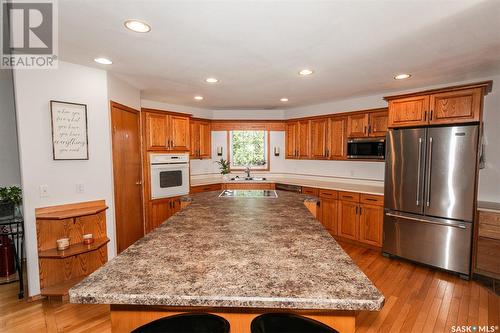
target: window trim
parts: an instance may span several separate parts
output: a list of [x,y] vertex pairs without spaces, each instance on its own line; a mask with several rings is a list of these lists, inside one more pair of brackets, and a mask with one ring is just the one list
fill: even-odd
[[[266,132],[267,140],[266,168],[257,168],[259,169],[250,168],[252,172],[253,171],[270,171],[270,166],[271,162],[270,157],[270,149],[271,151],[270,142],[270,130],[262,129],[233,129],[235,130],[242,131],[251,131],[253,130],[258,131],[262,130],[262,131]],[[229,163],[229,170],[230,172],[235,171],[245,171],[245,168],[235,168],[231,167],[231,133],[229,133],[234,130],[226,130],[227,146],[227,160]]]

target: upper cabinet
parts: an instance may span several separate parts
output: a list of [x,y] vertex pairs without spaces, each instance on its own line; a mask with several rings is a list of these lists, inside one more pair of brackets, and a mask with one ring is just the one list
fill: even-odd
[[316,159],[328,159],[328,150],[329,128],[329,118],[318,118],[316,119],[312,119],[310,124],[311,128],[311,158]]
[[165,151],[188,151],[190,142],[189,116],[184,116],[171,114],[164,112],[143,111],[144,127],[146,142],[146,150]]
[[209,121],[195,119],[191,119],[190,126],[191,131],[190,136],[191,140],[190,149],[190,157],[196,159],[207,159],[211,158],[211,126]]
[[305,159],[309,158],[310,154],[310,120],[299,120],[297,121],[290,121],[286,123],[285,128],[285,132],[286,158],[291,159]]
[[484,95],[491,91],[492,81],[487,81],[468,85],[457,86],[403,95],[384,97],[389,103],[389,127],[399,127],[450,124],[456,124],[481,121],[482,111],[482,102]]
[[372,137],[385,136],[387,130],[388,120],[388,114],[386,109],[379,109],[375,111],[357,112],[351,115],[348,115],[347,132],[347,136],[351,138],[356,137]]
[[343,116],[335,116],[329,119],[329,123],[328,142],[328,146],[327,150],[329,159],[345,159],[346,157],[347,142],[346,139],[347,121],[347,117]]

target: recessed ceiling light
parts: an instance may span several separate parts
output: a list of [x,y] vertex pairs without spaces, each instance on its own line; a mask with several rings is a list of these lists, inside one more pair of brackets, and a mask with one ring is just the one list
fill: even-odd
[[102,57],[97,57],[99,58],[95,58],[94,61],[100,64],[107,65],[109,65],[113,63],[110,59]]
[[394,79],[399,80],[407,79],[411,77],[411,76],[412,75],[408,74],[402,73],[404,74],[399,74],[394,76]]
[[146,33],[150,31],[151,29],[150,25],[142,21],[133,19],[129,19],[124,22],[125,27],[135,32],[142,33]]
[[219,80],[215,78],[211,77],[209,79],[208,77],[205,81],[208,83],[217,83]]
[[288,102],[288,98],[281,98],[280,101],[283,102]]
[[194,99],[197,100],[202,100],[205,99],[201,96],[195,96]]
[[299,71],[299,75],[303,76],[307,76],[313,74],[313,70],[309,69],[303,69]]

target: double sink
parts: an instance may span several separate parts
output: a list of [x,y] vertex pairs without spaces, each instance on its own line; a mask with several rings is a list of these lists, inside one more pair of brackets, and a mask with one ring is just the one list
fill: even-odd
[[241,177],[238,176],[230,178],[230,181],[264,181],[267,179],[264,177]]

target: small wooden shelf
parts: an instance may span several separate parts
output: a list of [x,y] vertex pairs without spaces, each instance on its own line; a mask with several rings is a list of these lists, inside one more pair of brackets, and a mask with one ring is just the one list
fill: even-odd
[[52,297],[57,296],[64,296],[68,294],[69,289],[75,285],[80,282],[86,277],[88,276],[85,275],[83,276],[79,276],[51,286],[46,287],[42,289],[41,290],[41,295],[44,296],[48,296]]
[[44,258],[61,259],[93,251],[97,250],[109,242],[109,238],[105,238],[101,239],[96,239],[93,243],[88,245],[81,243],[71,245],[67,250],[60,251],[55,248],[44,250],[39,252],[39,258]]
[[108,208],[103,200],[99,200],[95,201],[87,202],[82,203],[48,207],[40,208],[36,208],[36,219],[41,220],[60,220],[85,216],[97,214],[104,211]]

